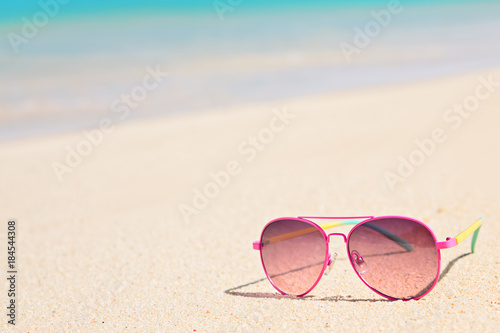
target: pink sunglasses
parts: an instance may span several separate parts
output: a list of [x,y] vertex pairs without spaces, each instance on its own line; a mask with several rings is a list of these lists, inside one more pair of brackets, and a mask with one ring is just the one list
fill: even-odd
[[[406,300],[422,298],[432,290],[439,279],[441,260],[440,250],[456,246],[473,233],[471,249],[473,254],[479,230],[482,224],[482,217],[464,231],[455,237],[438,242],[432,230],[422,222],[410,218],[397,216],[365,217],[304,217],[292,218],[286,217],[273,220],[264,227],[260,240],[253,243],[253,248],[259,251],[266,276],[275,289],[284,295],[294,295],[300,297],[309,293],[319,282],[322,275],[326,275],[333,265],[336,255],[332,257],[329,253],[330,236],[342,236],[347,246],[348,257],[353,268],[362,281],[372,290],[378,294],[391,300]],[[327,235],[324,230],[338,226],[356,224],[347,236],[341,233],[331,233]],[[308,219],[339,220],[335,222],[319,225]]]

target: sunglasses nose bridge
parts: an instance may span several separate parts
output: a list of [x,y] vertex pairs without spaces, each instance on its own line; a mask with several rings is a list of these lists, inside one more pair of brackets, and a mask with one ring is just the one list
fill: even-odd
[[344,240],[344,244],[345,243],[347,242],[347,238],[345,234],[339,233],[332,233],[328,234],[328,242],[330,242],[330,237],[333,236],[342,236]]

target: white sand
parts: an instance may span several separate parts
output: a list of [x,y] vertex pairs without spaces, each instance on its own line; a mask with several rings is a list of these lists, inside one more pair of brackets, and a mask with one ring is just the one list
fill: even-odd
[[[18,219],[18,331],[41,332],[126,332],[351,331],[495,331],[499,321],[499,210],[500,86],[455,130],[442,117],[446,110],[474,93],[480,76],[492,75],[500,82],[500,70],[409,84],[353,91],[117,125],[79,166],[59,182],[50,165],[54,161],[64,162],[67,144],[74,148],[84,137],[79,133],[0,144],[0,198],[1,244],[5,244],[7,218]],[[306,299],[280,297],[265,279],[258,252],[250,249],[265,223],[275,217],[305,215],[405,215],[427,222],[441,240],[458,233],[481,216],[485,217],[475,254],[459,258],[470,251],[470,239],[452,249],[442,251],[442,269],[450,269],[429,295],[418,301],[388,302],[365,287],[349,265],[341,239],[334,239],[330,249],[339,253],[339,262]],[[429,138],[434,128],[442,128],[447,137],[414,173],[391,192],[384,180],[384,173],[397,170],[399,155],[408,156],[417,147],[414,141]],[[186,222],[179,211],[180,203],[191,204],[195,191],[211,181],[209,173],[224,169],[230,160],[238,160],[242,170],[199,215]],[[273,108],[286,109],[296,117],[250,162],[237,150],[247,137],[259,133],[273,119]],[[0,298],[2,307],[7,304],[5,279]]]

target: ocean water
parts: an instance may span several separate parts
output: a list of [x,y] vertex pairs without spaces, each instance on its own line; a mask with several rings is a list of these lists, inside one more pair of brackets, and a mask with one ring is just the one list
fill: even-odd
[[[110,114],[113,102],[140,84],[150,68],[170,73],[128,116],[127,120],[184,112],[208,110],[263,101],[271,101],[309,94],[428,78],[500,66],[500,2],[494,1],[400,1],[401,12],[385,17],[384,24],[377,23],[372,11],[387,13],[389,1],[372,0],[353,3],[346,1],[280,1],[242,0],[220,15],[210,1],[115,1],[75,0],[51,8],[53,16],[45,15],[39,1],[19,1],[0,4],[0,140],[12,140],[37,135],[95,127],[103,116]],[[368,34],[370,27],[377,29],[362,45],[355,42],[360,30]],[[358,50],[346,57],[341,46],[348,44]],[[35,25],[35,32],[26,27],[26,21]]]

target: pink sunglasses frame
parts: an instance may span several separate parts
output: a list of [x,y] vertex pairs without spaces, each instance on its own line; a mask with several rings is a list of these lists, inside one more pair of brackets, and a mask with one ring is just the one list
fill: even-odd
[[[307,223],[316,228],[321,232],[325,241],[326,249],[324,263],[321,272],[312,287],[304,293],[296,296],[301,297],[306,295],[314,289],[320,281],[326,270],[332,262],[331,254],[329,252],[329,244],[331,236],[342,236],[346,245],[347,254],[349,252],[348,241],[353,231],[359,226],[367,222],[382,219],[402,219],[414,221],[425,227],[431,234],[435,242],[438,255],[438,268],[434,282],[427,292],[417,297],[405,299],[399,299],[390,297],[379,292],[370,286],[361,276],[355,268],[351,256],[348,256],[350,264],[357,275],[367,287],[377,294],[390,300],[401,300],[406,301],[413,300],[417,300],[425,296],[433,290],[439,279],[441,268],[441,254],[440,250],[455,247],[467,237],[474,233],[471,246],[471,252],[474,253],[477,236],[482,224],[482,218],[479,219],[460,234],[453,238],[448,237],[445,241],[437,241],[437,238],[432,229],[423,222],[412,218],[401,216],[381,216],[377,217],[371,216],[345,217],[327,217],[301,216],[297,217],[283,217],[275,219],[266,224],[261,234],[259,241],[253,242],[253,250],[259,250],[261,262],[268,280],[275,289],[283,295],[287,294],[282,291],[273,283],[266,270],[262,256],[261,245],[263,234],[267,226],[272,223],[281,220],[294,220]],[[327,234],[325,230],[336,226],[349,225],[356,224],[350,231],[347,236],[342,233],[331,233]],[[318,225],[308,219],[333,220],[343,220],[348,222],[331,223],[324,225]],[[363,220],[358,223],[351,223],[356,220]]]

